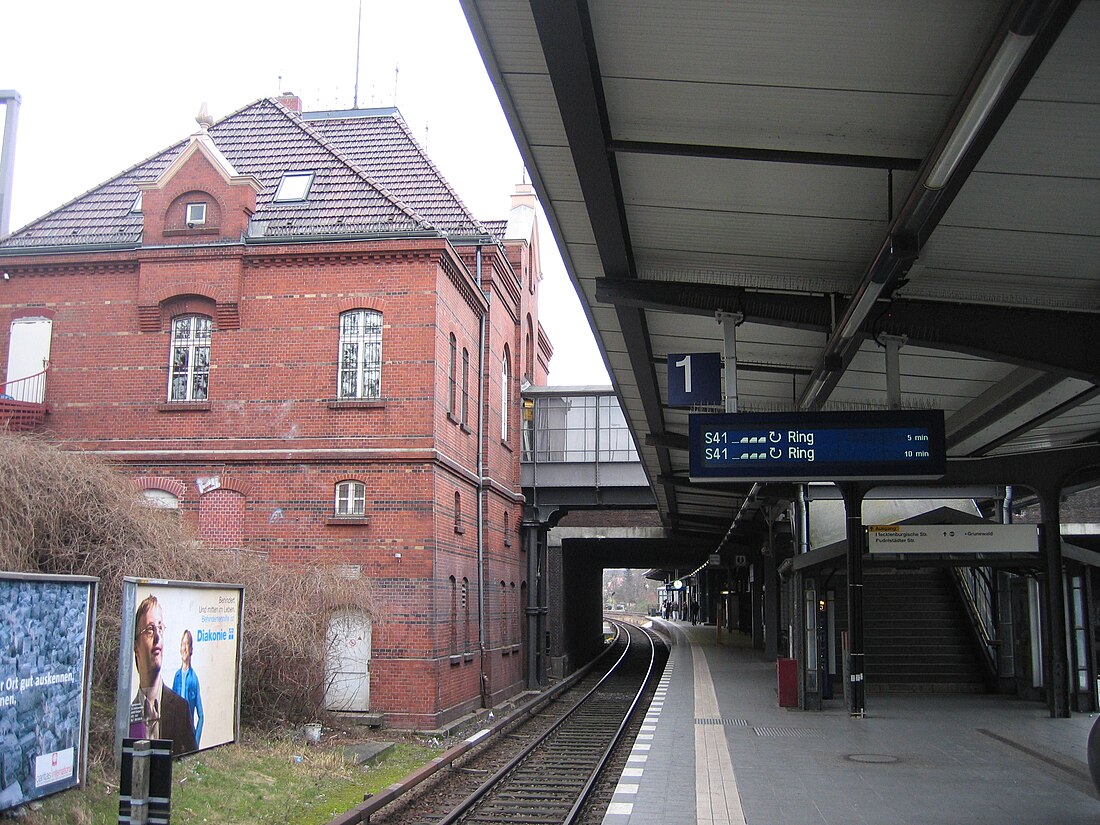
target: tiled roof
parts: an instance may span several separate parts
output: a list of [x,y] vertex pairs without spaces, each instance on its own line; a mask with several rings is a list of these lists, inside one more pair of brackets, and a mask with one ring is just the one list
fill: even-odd
[[489,220],[481,222],[488,233],[497,239],[504,239],[509,221],[505,218],[500,220]]
[[[249,239],[436,231],[452,234],[484,234],[486,230],[469,212],[409,132],[396,109],[346,113],[319,113],[302,118],[274,100],[262,99],[221,120],[208,131],[215,144],[240,174],[256,176],[263,188],[257,196],[257,209],[249,230]],[[135,246],[141,243],[142,215],[131,212],[140,181],[155,181],[188,142],[181,141],[82,195],[0,241],[0,251],[83,246]],[[306,202],[273,203],[275,192],[284,172],[311,171],[315,176]]]
[[384,188],[444,233],[469,235],[484,234],[484,227],[472,215],[421,147],[396,109],[390,108],[332,112],[303,113],[303,119]]

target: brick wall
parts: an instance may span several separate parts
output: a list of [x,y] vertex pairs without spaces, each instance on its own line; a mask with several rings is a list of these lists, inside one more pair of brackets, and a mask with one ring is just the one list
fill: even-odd
[[[326,562],[372,579],[380,609],[373,632],[372,707],[395,725],[432,728],[480,704],[480,673],[484,667],[497,700],[522,690],[522,616],[525,561],[519,536],[518,387],[523,358],[517,278],[496,246],[483,250],[483,283],[490,290],[485,443],[486,474],[484,540],[486,659],[481,662],[477,629],[477,403],[481,294],[470,265],[473,250],[455,251],[441,238],[295,246],[181,248],[7,259],[4,268],[13,275],[0,294],[0,357],[6,357],[10,319],[38,305],[55,313],[45,432],[71,447],[102,451],[137,479],[160,479],[178,497],[181,515],[209,545],[262,551],[280,563]],[[383,313],[381,400],[373,402],[336,402],[340,312],[357,307]],[[168,404],[169,323],[177,312],[201,312],[213,318],[209,399],[193,404]],[[469,421],[449,414],[448,373],[449,335],[470,353]],[[363,481],[367,490],[365,519],[335,518],[334,485],[345,480]],[[506,343],[513,357],[508,444],[500,442],[500,356]],[[465,578],[471,620],[459,606],[459,634],[453,634],[452,575],[458,589]],[[463,500],[462,531],[455,532],[453,503],[456,490]]]

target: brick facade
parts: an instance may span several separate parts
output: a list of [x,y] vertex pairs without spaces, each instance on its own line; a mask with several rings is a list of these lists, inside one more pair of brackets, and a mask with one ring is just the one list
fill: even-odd
[[[432,729],[478,706],[516,694],[523,688],[525,563],[521,534],[519,382],[545,383],[549,351],[537,322],[537,251],[528,240],[450,239],[443,233],[254,244],[242,239],[242,222],[255,206],[255,182],[243,175],[231,180],[206,151],[193,150],[153,185],[143,185],[146,226],[155,228],[141,245],[119,250],[19,250],[1,261],[10,278],[0,291],[0,357],[7,353],[10,321],[33,309],[53,316],[46,419],[39,429],[69,448],[99,451],[134,477],[136,486],[173,497],[183,518],[208,546],[262,552],[277,563],[333,563],[372,582],[381,614],[374,618],[370,707],[394,727]],[[377,399],[339,400],[340,313],[361,308],[382,313],[381,390]],[[194,313],[211,319],[207,398],[170,402],[168,398],[172,319]],[[335,512],[335,486],[349,480],[366,485],[363,515],[343,518]],[[180,221],[186,202],[205,199],[210,204],[202,233]],[[457,401],[451,409],[450,338],[456,340]],[[504,352],[512,362],[508,384],[502,386]],[[478,483],[479,443],[484,460],[484,483]],[[487,619],[478,632],[479,596]],[[483,575],[478,572],[479,535],[482,541]],[[538,335],[524,334],[530,316]]]

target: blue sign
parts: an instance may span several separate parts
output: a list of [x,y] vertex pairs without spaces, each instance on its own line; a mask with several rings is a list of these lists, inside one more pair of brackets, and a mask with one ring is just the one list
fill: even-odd
[[668,405],[674,407],[711,406],[722,406],[723,402],[721,375],[722,369],[722,353],[708,352],[706,353],[669,354],[667,363],[668,377]]
[[893,410],[864,412],[766,413],[739,413],[695,414],[689,418],[690,478],[694,481],[800,481],[812,479],[846,480],[929,479],[943,477],[946,457],[943,411],[937,410],[905,411]]

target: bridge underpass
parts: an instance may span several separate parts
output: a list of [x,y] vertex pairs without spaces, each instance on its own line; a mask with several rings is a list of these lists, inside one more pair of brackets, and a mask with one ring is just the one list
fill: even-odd
[[[1053,704],[1044,654],[1059,634],[1044,618],[1064,610],[1071,618],[1064,629],[1066,705],[1083,712],[1095,707],[1096,673],[1089,640],[1092,592],[1100,586],[1095,475],[1100,456],[1094,447],[1048,452],[1042,461],[1005,459],[951,460],[940,484],[759,484],[723,522],[724,535],[667,528],[660,523],[639,462],[614,432],[622,418],[610,390],[548,388],[531,393],[523,468],[531,581],[538,582],[528,613],[531,632],[545,641],[532,662],[536,680],[560,677],[588,659],[599,648],[604,599],[601,587],[604,569],[641,568],[662,584],[683,579],[683,591],[665,591],[673,602],[699,601],[701,622],[744,635],[770,658],[793,656],[801,668],[799,706],[812,710],[840,690],[853,636],[867,634],[868,690],[999,691]],[[1032,523],[1033,551],[976,553],[948,544],[922,556],[869,552],[865,525],[1002,525],[1014,520]],[[904,651],[904,637],[927,632],[916,625],[927,604],[901,607],[915,617],[900,636],[881,638],[894,618],[877,605],[883,599],[946,600],[963,605],[961,618],[979,638],[955,640],[973,661],[964,668],[928,663],[897,674],[890,662],[900,656],[927,657],[927,651]],[[1059,608],[1048,582],[1052,544],[1066,573],[1064,600]],[[811,649],[806,626],[817,627],[819,650]],[[859,625],[852,625],[853,600],[859,600]],[[923,574],[925,591],[914,591],[917,572]],[[857,511],[853,531],[847,513]],[[888,596],[900,586],[903,596]]]

